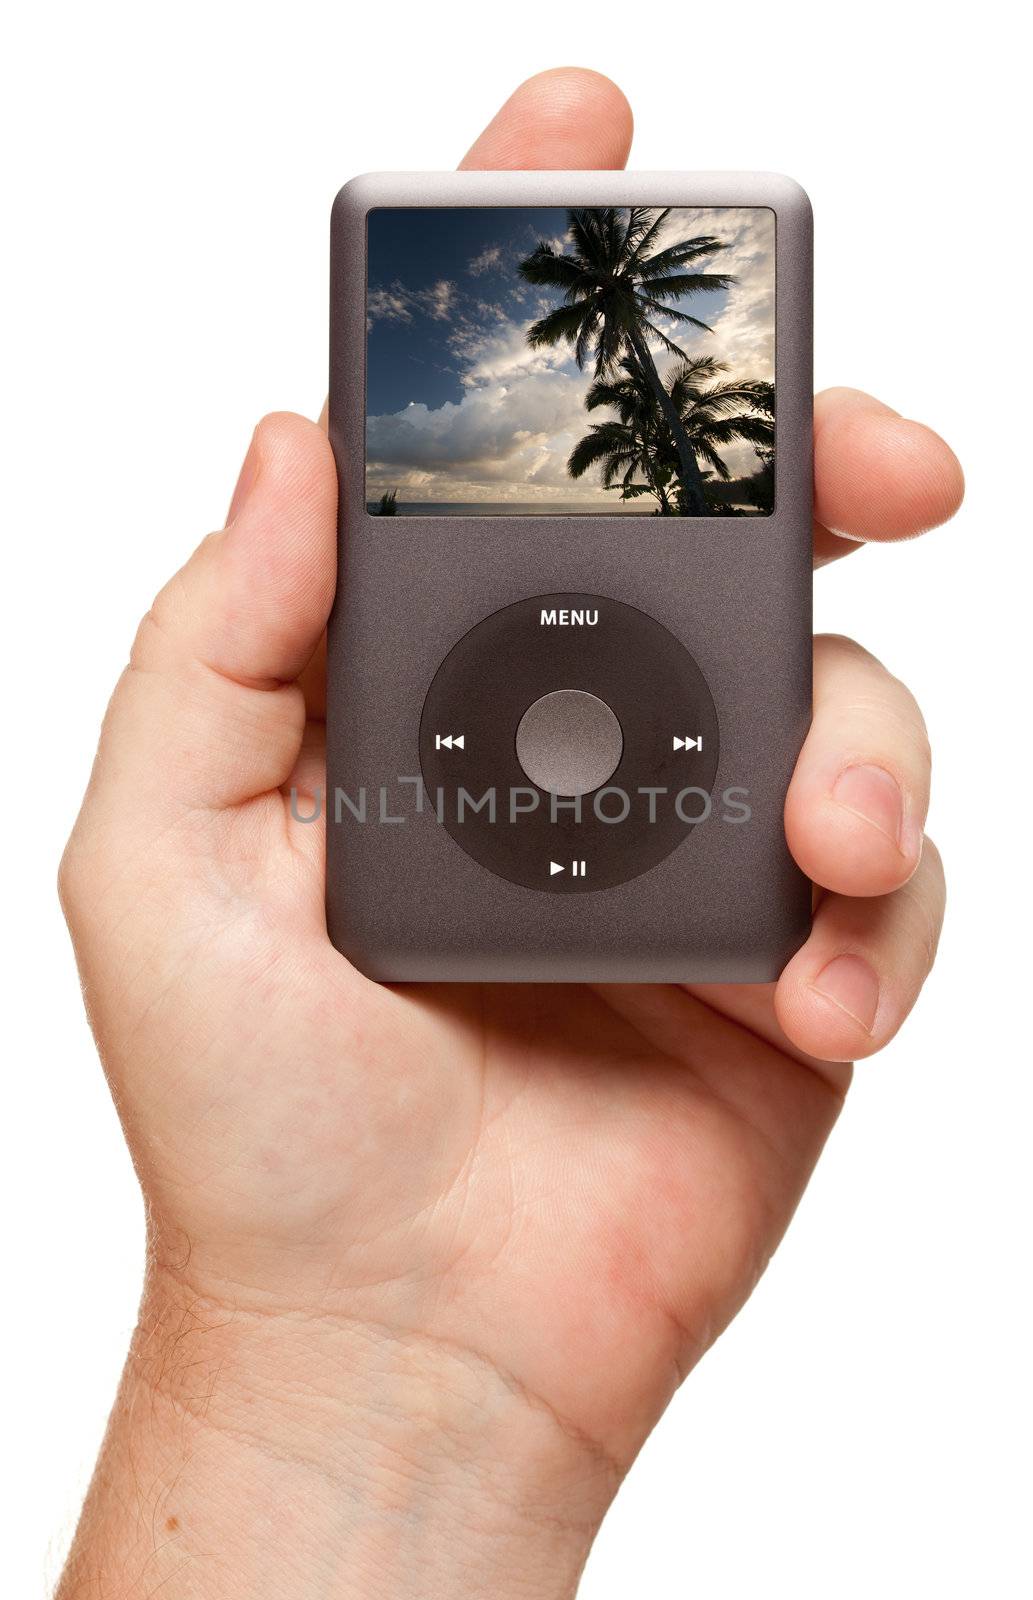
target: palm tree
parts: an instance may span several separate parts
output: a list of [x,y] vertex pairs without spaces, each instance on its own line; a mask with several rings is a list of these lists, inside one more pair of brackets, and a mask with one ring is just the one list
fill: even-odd
[[[616,381],[597,380],[586,397],[586,409],[593,410],[605,405],[617,410],[619,420],[595,424],[573,449],[567,464],[569,476],[579,478],[594,465],[601,465],[602,486],[607,490],[621,485],[621,499],[630,499],[649,492],[658,500],[660,514],[673,515],[676,509],[671,484],[674,474],[670,460],[671,435],[655,402],[652,389],[631,360],[621,363],[626,376]],[[644,484],[635,482],[636,471],[646,479]]]
[[[578,479],[592,466],[600,465],[602,484],[605,489],[620,487],[622,499],[632,499],[650,492],[657,500],[661,515],[674,515],[676,509],[669,490],[670,470],[656,460],[647,438],[629,423],[610,421],[594,425],[571,453],[567,465],[570,477]],[[636,472],[641,472],[646,480],[645,484],[634,481]]]
[[397,488],[383,494],[380,498],[376,515],[385,516],[392,516],[397,514]]
[[[665,416],[657,413],[650,384],[634,361],[626,358],[620,364],[621,377],[595,381],[584,402],[590,412],[605,406],[617,412],[618,421],[593,425],[568,458],[568,474],[578,479],[593,465],[601,465],[604,489],[621,485],[623,499],[650,492],[657,498],[661,515],[674,512],[669,486],[678,473],[680,457]],[[739,440],[752,445],[763,463],[769,461],[774,439],[774,389],[770,383],[750,380],[717,381],[727,367],[708,356],[686,360],[668,376],[664,391],[686,437],[703,486],[705,472],[726,483],[732,477],[719,451]],[[683,511],[684,482],[676,507]],[[644,484],[635,482],[636,470],[646,479]],[[702,487],[704,509],[708,509],[706,487]],[[747,499],[756,505],[752,492]]]
[[625,211],[610,207],[568,211],[569,253],[559,253],[545,240],[519,265],[520,274],[530,284],[564,291],[564,303],[533,324],[526,335],[532,348],[570,343],[579,367],[594,353],[596,378],[610,376],[622,359],[633,358],[651,389],[653,400],[664,416],[676,449],[684,510],[695,515],[705,511],[705,497],[699,467],[669,393],[662,382],[649,347],[648,335],[671,353],[688,358],[656,323],[659,316],[709,332],[707,325],[670,304],[686,296],[729,287],[735,280],[728,275],[685,270],[725,247],[716,237],[701,236],[659,248],[659,237],[671,209],[632,207]]

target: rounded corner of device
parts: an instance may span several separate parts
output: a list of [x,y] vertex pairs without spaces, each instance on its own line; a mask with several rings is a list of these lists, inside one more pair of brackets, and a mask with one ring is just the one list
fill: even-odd
[[385,953],[378,945],[376,940],[352,926],[344,926],[332,916],[332,906],[328,905],[328,934],[330,942],[341,958],[363,977],[373,981],[382,981],[385,967]]
[[769,173],[764,176],[770,188],[771,200],[776,209],[784,215],[794,215],[810,224],[813,218],[813,209],[809,195],[802,185],[795,179],[783,173]]
[[368,172],[356,175],[343,184],[335,196],[331,210],[331,221],[335,222],[340,218],[346,218],[365,213],[371,206],[377,190],[378,173]]

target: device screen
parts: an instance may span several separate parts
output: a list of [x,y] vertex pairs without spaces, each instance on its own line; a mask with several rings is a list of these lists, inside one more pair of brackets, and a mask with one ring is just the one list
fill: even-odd
[[369,213],[367,242],[366,501],[371,515],[566,515],[763,516],[774,506],[775,215],[768,208],[470,208],[380,208]]

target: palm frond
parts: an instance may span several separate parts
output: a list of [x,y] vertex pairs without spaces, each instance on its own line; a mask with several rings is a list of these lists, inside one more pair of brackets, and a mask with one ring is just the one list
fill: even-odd
[[596,349],[595,374],[597,378],[602,377],[616,368],[625,349],[628,331],[623,320],[616,309],[612,309],[609,314],[602,317]]
[[[689,359],[686,353],[678,346],[652,322],[645,321],[643,326],[651,332],[660,342],[663,347],[670,353],[678,356],[683,360]],[[705,328],[703,324],[694,323],[694,325],[704,328],[704,331],[712,331]]]
[[577,261],[566,255],[557,254],[547,242],[541,241],[531,254],[519,263],[518,270],[521,277],[527,282],[535,286],[575,290],[583,279],[583,269]]
[[601,477],[603,489],[610,489],[624,468],[625,479],[633,475],[639,464],[637,448],[631,447],[610,452],[605,460]]
[[567,466],[568,474],[574,478],[580,477],[593,466],[614,457],[623,465],[633,456],[637,459],[638,447],[633,435],[619,423],[611,422],[593,425],[588,433],[575,446],[568,459]]
[[580,308],[582,318],[574,349],[575,360],[579,370],[583,369],[593,343],[598,338],[600,315],[595,306],[585,303]]
[[605,236],[605,215],[608,208],[579,208],[568,211],[568,225],[570,236],[582,269],[589,268],[597,269],[608,261]]
[[721,392],[737,390],[743,402],[768,416],[773,417],[775,413],[775,389],[773,383],[763,380],[745,380],[737,384],[719,385]]
[[711,355],[699,355],[688,358],[670,375],[668,386],[673,395],[675,383],[682,382],[694,386],[711,380],[720,372],[727,371],[727,365]]
[[705,394],[700,385],[713,377],[715,370],[720,370],[720,364],[710,357],[690,358],[668,376],[667,387],[679,416],[691,406],[697,407]]
[[701,236],[668,247],[651,258],[639,261],[641,276],[657,277],[666,275],[680,267],[725,248],[724,242],[712,236]]
[[648,212],[643,219],[643,230],[640,237],[636,240],[626,259],[628,271],[633,271],[636,267],[640,267],[646,251],[652,240],[656,237],[670,213],[670,208],[663,208],[651,216]]
[[725,481],[729,480],[731,475],[729,470],[713,446],[705,440],[700,440],[692,437],[692,447],[698,459],[707,460],[718,477]]
[[[700,421],[700,434],[715,445],[725,445],[739,441],[761,446],[770,445],[774,438],[774,425],[769,419],[758,416],[739,415],[732,417]],[[690,437],[696,438],[695,419],[689,418]]]
[[606,255],[608,260],[614,263],[619,262],[624,246],[624,232],[616,208],[606,208],[602,221],[602,233]]
[[563,341],[572,343],[577,339],[585,315],[583,307],[564,305],[556,308],[531,325],[526,334],[528,344],[533,348],[556,345]]
[[698,293],[713,292],[726,289],[736,282],[733,276],[725,274],[691,273],[679,273],[666,276],[652,276],[642,279],[637,286],[639,292],[656,299],[667,301]]
[[592,411],[607,406],[617,409],[627,400],[628,383],[626,379],[615,382],[598,379],[590,387],[585,397],[584,403],[586,411]]
[[656,314],[665,316],[675,323],[692,326],[701,331],[708,333],[714,331],[711,327],[700,320],[674,307],[642,295],[636,297],[639,303]]
[[766,382],[736,381],[718,384],[707,390],[699,392],[698,401],[716,416],[725,414],[736,407],[743,406],[769,416],[774,415],[774,386]]
[[631,207],[628,211],[621,253],[621,264],[625,263],[628,257],[649,227],[654,213],[654,208],[646,207]]

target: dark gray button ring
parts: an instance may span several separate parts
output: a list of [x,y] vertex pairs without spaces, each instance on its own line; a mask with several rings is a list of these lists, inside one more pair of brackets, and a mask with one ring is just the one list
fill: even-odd
[[605,784],[618,767],[623,751],[623,733],[617,717],[605,701],[583,690],[563,689],[546,694],[534,702],[523,715],[516,731],[516,754],[526,776],[540,788],[559,797],[573,797],[590,793]]

